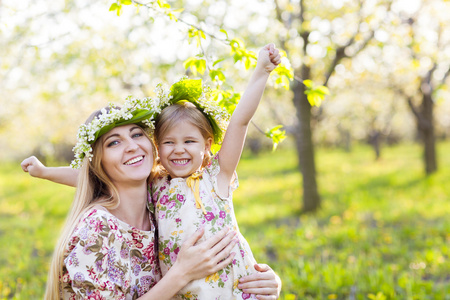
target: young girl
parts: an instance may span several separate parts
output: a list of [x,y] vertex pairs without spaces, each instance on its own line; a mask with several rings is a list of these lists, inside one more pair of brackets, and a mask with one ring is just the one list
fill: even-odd
[[[201,99],[196,99],[201,88],[201,83],[195,88],[196,82],[192,80],[183,80],[172,86],[172,95],[184,95],[173,97],[169,104],[156,119],[155,128],[155,137],[159,154],[159,160],[162,167],[159,178],[153,181],[152,190],[158,227],[159,255],[161,271],[163,275],[168,272],[176,260],[181,243],[202,226],[205,232],[204,238],[211,236],[227,226],[239,232],[232,202],[232,192],[238,185],[235,170],[239,161],[243,147],[248,125],[259,103],[270,73],[280,62],[279,51],[270,43],[260,51],[255,71],[242,98],[234,111],[218,154],[211,159],[209,155],[213,143],[220,140],[223,116],[219,110],[210,107],[206,108]],[[255,262],[249,246],[243,236],[239,233],[238,238],[239,242],[233,249],[237,254],[232,264],[216,273],[205,278],[193,281],[178,292],[177,299],[247,299],[256,297],[240,290],[238,284],[240,278],[256,272],[254,268]]]

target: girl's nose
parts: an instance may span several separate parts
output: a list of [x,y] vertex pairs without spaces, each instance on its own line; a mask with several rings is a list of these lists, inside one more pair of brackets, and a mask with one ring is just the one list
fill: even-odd
[[185,151],[184,145],[182,144],[178,144],[178,143],[175,145],[174,152],[178,154],[179,153],[184,153]]

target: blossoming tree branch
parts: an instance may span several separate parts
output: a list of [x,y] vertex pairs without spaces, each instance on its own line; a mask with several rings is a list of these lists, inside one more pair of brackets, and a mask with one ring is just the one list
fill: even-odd
[[[187,28],[187,38],[190,43],[195,42],[199,53],[195,56],[187,58],[183,64],[185,69],[189,69],[194,76],[208,74],[212,84],[212,94],[215,100],[231,114],[235,108],[242,94],[235,91],[230,85],[225,85],[227,79],[225,70],[222,66],[223,61],[229,59],[233,59],[235,64],[240,62],[247,70],[255,66],[257,57],[253,51],[247,49],[243,41],[238,38],[230,38],[226,30],[222,28],[220,30],[220,38],[218,33],[212,33],[186,21],[180,17],[181,9],[174,8],[167,2],[160,0],[153,0],[146,3],[132,0],[118,0],[111,4],[109,10],[115,12],[120,17],[123,7],[133,5],[137,8],[144,7],[153,11],[160,15],[168,18],[172,21],[184,24]],[[286,57],[286,53],[282,52],[283,58],[282,64],[277,67],[271,75],[275,88],[281,87],[289,90],[290,81],[294,80],[293,71]],[[230,53],[228,57],[221,57],[211,60],[205,51],[202,43],[206,41],[207,37],[218,42],[230,48]],[[319,106],[324,97],[328,92],[327,88],[322,86],[315,86],[309,81],[302,81],[307,88],[306,92],[311,105]],[[255,125],[257,129],[263,133],[272,140],[274,149],[287,137],[282,125],[277,125],[264,131]]]

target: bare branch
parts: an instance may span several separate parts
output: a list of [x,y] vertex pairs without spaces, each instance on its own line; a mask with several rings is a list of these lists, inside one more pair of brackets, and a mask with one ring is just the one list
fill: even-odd
[[446,72],[441,82],[442,85],[444,85],[446,80],[450,74],[450,64],[449,67]]
[[428,121],[422,116],[422,114],[413,102],[413,96],[411,96],[407,94],[400,88],[396,86],[391,86],[394,91],[405,99],[412,112],[415,117],[419,127],[422,128],[428,128],[430,125]]
[[[324,86],[327,86],[328,82],[336,67],[342,59],[349,57],[354,57],[362,51],[369,43],[373,39],[376,29],[380,27],[380,23],[379,25],[371,29],[369,34],[367,34],[363,42],[360,43],[358,48],[354,51],[352,55],[350,55],[345,51],[355,44],[356,39],[357,35],[361,33],[361,26],[365,18],[362,15],[362,7],[365,1],[359,0],[359,19],[358,28],[351,38],[349,39],[347,43],[340,47],[336,49],[336,54],[332,62],[329,67],[325,77]],[[387,11],[391,10],[392,1],[387,2]]]

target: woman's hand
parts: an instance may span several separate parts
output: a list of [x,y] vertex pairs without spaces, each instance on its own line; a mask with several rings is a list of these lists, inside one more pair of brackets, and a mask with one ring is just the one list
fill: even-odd
[[223,229],[214,236],[205,241],[197,244],[197,242],[203,235],[205,229],[201,228],[182,244],[181,249],[174,264],[158,283],[139,299],[151,300],[155,299],[159,300],[170,299],[180,290],[193,280],[202,278],[215,273],[222,269],[232,262],[235,253],[229,254],[237,242],[236,236],[236,232],[231,231],[227,228]]
[[237,241],[236,236],[237,232],[231,231],[227,228],[223,229],[215,235],[207,240],[197,244],[197,241],[204,235],[204,229],[200,228],[197,232],[192,235],[189,239],[185,241],[182,245],[176,261],[172,268],[177,268],[179,272],[184,273],[189,282],[193,280],[202,278],[215,273],[222,269],[232,262],[232,261],[236,253],[231,253],[232,248],[236,245]]
[[277,274],[266,264],[255,264],[255,268],[258,273],[247,276],[241,278],[239,282],[238,288],[249,294],[255,294],[258,299],[269,300],[278,299],[280,294],[281,288],[281,280]]

